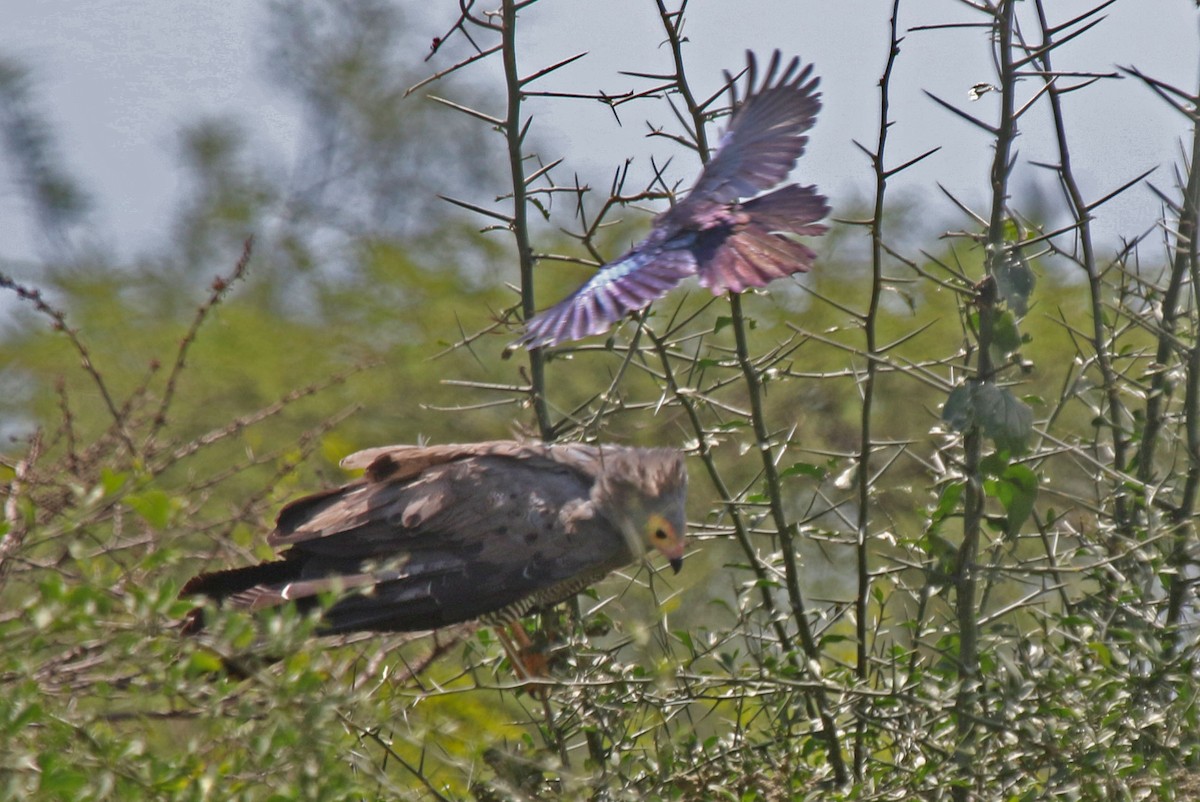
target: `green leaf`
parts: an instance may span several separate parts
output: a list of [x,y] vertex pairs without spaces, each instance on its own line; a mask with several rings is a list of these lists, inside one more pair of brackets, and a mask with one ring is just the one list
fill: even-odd
[[974,409],[977,421],[986,436],[990,437],[998,447],[1016,453],[1023,453],[1033,430],[1033,413],[1029,406],[1014,396],[1009,389],[985,382],[975,386]]
[[1038,480],[1036,474],[1025,465],[1010,465],[996,478],[983,482],[986,494],[997,499],[1005,509],[1006,515],[1002,523],[997,521],[1000,529],[1010,536],[1016,534],[1032,512],[1038,493]]
[[210,652],[204,651],[196,651],[191,654],[188,661],[187,669],[190,674],[195,675],[217,674],[221,672],[223,668],[222,660],[216,655]]
[[947,517],[956,510],[965,486],[963,482],[952,482],[943,488],[939,497],[938,502],[931,515],[930,529],[932,530]]
[[822,480],[826,477],[827,472],[823,467],[803,462],[797,462],[780,472],[780,476],[784,477],[798,475],[807,476],[818,480]]
[[34,721],[38,721],[44,719],[44,712],[42,706],[35,702],[31,702],[17,709],[18,710],[7,723],[7,728],[10,732],[14,733],[20,730]]
[[1098,641],[1090,641],[1086,645],[1105,666],[1112,666],[1113,662],[1111,649],[1105,643]]
[[1015,242],[1019,239],[1020,233],[1016,221],[1012,218],[1005,218],[1002,225],[1003,235],[1004,242]]
[[981,473],[987,476],[996,477],[1001,477],[1010,464],[1010,456],[1007,452],[1001,451],[996,451],[984,457],[980,460],[979,467]]
[[110,496],[115,494],[124,487],[129,477],[128,473],[124,472],[117,472],[113,471],[109,468],[105,467],[101,471],[100,477],[101,481],[101,486],[105,495]]
[[998,387],[990,382],[969,382],[952,390],[943,406],[942,419],[957,431],[964,431],[974,425],[978,425],[986,436],[992,439],[998,448],[1016,454],[1024,451],[1033,430],[1033,413],[1031,408],[1017,397],[1007,388]]
[[972,396],[972,385],[960,385],[952,390],[943,406],[942,417],[955,431],[964,431],[972,425],[975,420]]
[[46,751],[38,755],[38,765],[40,772],[38,790],[48,798],[76,799],[81,796],[81,791],[87,786],[89,778],[87,774],[71,766],[58,753]]
[[996,316],[992,329],[993,346],[1003,354],[1009,354],[1020,350],[1023,340],[1017,326],[1016,316],[1010,310],[1005,310]]
[[996,288],[999,296],[1017,316],[1024,316],[1028,310],[1028,302],[1036,282],[1035,275],[1018,248],[1011,248],[1003,251],[993,262],[991,271],[996,283]]
[[125,498],[125,504],[136,512],[153,527],[157,529],[164,529],[168,525],[174,505],[170,496],[165,491],[154,489],[149,489],[139,493],[131,494]]
[[1031,514],[1038,495],[1039,484],[1037,475],[1025,465],[1013,464],[1008,467],[1001,476],[1001,480],[1006,489],[1007,501],[1002,499],[1006,512],[1006,534],[1015,535]]

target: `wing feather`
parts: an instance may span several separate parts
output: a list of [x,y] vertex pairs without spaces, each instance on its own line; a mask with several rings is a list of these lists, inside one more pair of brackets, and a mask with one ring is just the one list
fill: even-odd
[[784,71],[777,76],[782,54],[776,49],[760,87],[756,89],[757,65],[753,53],[747,52],[748,93],[744,101],[736,108],[728,129],[721,138],[716,152],[706,165],[690,194],[672,211],[675,217],[688,217],[703,213],[706,207],[731,203],[775,186],[787,177],[804,151],[808,140],[803,134],[812,127],[821,108],[818,77],[812,77],[812,64],[801,67],[799,58],[791,59]]
[[790,185],[740,205],[733,224],[704,232],[698,245],[699,281],[716,295],[725,291],[740,292],[753,287],[762,287],[774,280],[809,270],[817,256],[809,247],[783,234],[812,235],[823,233],[826,228],[816,222],[829,213],[824,197],[816,193],[815,188]]
[[756,225],[768,231],[789,233],[804,236],[815,236],[825,233],[827,227],[817,222],[829,215],[830,210],[826,198],[819,194],[815,186],[802,186],[791,184],[743,203],[738,206]]
[[545,455],[546,447],[538,443],[502,440],[467,444],[450,444],[435,446],[409,445],[392,445],[361,450],[346,457],[339,463],[346,469],[366,469],[371,480],[380,481],[387,479],[401,480],[417,476],[430,467],[468,457],[489,455],[519,458],[535,455]]
[[696,271],[696,259],[688,249],[655,247],[644,249],[640,246],[621,258],[604,266],[583,285],[563,301],[531,318],[526,325],[525,334],[516,342],[526,347],[535,348],[602,333],[627,314],[644,308]]

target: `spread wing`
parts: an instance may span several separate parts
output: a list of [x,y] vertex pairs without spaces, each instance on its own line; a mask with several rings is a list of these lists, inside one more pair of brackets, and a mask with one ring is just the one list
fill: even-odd
[[666,249],[647,240],[621,258],[605,265],[585,283],[563,301],[530,319],[518,344],[532,349],[602,333],[627,314],[642,309],[665,294],[685,278],[696,273],[696,259],[689,249],[677,248]]
[[[776,186],[787,177],[804,151],[808,139],[803,134],[811,128],[821,107],[818,78],[812,76],[812,64],[801,68],[799,58],[793,58],[776,80],[782,55],[776,49],[761,85],[756,91],[757,64],[753,53],[747,52],[747,82],[749,91],[744,101],[737,106],[728,128],[721,138],[716,152],[708,162],[687,198],[672,210],[673,216],[688,219],[702,216],[709,207],[731,203]],[[731,90],[736,91],[736,86],[730,77]]]
[[[184,591],[228,599],[238,606],[255,609],[293,601],[312,604],[320,593],[348,591],[324,615],[325,631],[430,629],[496,612],[575,579],[585,584],[634,559],[622,537],[591,505],[593,478],[541,452],[548,447],[507,443],[444,447],[439,453],[410,446],[376,450],[365,477],[344,487],[298,500],[281,511],[271,544],[290,547],[281,561],[198,577]],[[394,472],[372,476],[386,455]],[[416,462],[434,462],[413,473]]]

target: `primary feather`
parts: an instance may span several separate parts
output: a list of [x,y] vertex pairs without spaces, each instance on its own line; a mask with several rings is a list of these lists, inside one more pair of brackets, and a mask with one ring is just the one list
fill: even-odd
[[601,333],[628,313],[644,308],[692,274],[715,294],[764,286],[775,279],[809,270],[815,257],[814,251],[786,235],[817,236],[826,230],[818,222],[828,214],[826,200],[814,187],[790,184],[753,198],[783,182],[803,153],[821,103],[811,64],[802,68],[795,57],[780,71],[781,54],[776,50],[760,86],[756,59],[748,52],[747,96],[739,105],[735,96],[733,117],[715,152],[686,198],[656,218],[650,234],[626,254],[607,264],[565,300],[530,319],[518,343],[530,348],[544,347]]

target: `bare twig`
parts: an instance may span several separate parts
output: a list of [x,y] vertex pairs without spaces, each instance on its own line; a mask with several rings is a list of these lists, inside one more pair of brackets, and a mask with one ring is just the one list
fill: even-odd
[[245,277],[253,250],[253,237],[248,237],[244,242],[243,251],[231,273],[227,276],[219,276],[213,281],[208,299],[197,308],[189,329],[179,344],[174,363],[170,372],[149,432],[143,443],[143,451],[147,453],[153,450],[153,441],[167,423],[167,414],[175,395],[178,381],[186,362],[187,355],[195,341],[200,329],[213,309],[217,306],[235,284]]

